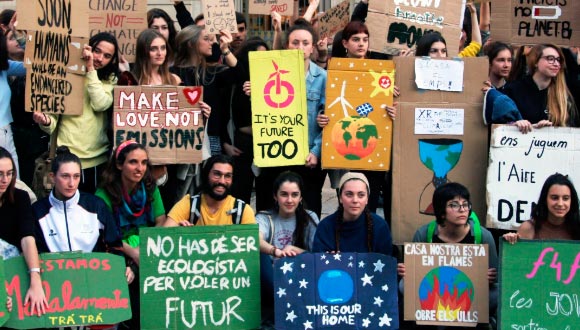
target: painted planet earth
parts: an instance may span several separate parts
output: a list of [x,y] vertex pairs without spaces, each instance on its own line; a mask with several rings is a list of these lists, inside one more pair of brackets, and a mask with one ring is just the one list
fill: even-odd
[[319,296],[322,301],[328,304],[343,304],[347,302],[352,298],[354,291],[354,283],[352,277],[347,272],[340,270],[327,270],[320,275],[317,283]]
[[444,266],[433,269],[425,275],[419,286],[419,296],[421,308],[425,310],[442,310],[450,312],[465,311],[470,310],[474,297],[474,287],[472,282],[466,274],[456,268]]
[[331,133],[332,144],[339,154],[350,160],[359,160],[371,154],[374,150],[377,144],[378,138],[378,133],[376,125],[369,117],[351,116],[339,120],[334,126]]

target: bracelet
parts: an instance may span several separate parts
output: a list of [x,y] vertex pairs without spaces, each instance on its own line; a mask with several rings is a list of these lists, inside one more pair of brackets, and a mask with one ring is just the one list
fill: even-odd
[[231,52],[232,51],[228,49],[226,52],[222,52],[222,55],[225,56],[229,55]]
[[35,272],[40,274],[41,270],[40,268],[31,268],[27,271],[30,273]]

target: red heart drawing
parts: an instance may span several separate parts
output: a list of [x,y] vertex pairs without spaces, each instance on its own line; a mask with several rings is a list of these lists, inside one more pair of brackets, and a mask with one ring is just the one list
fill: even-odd
[[193,105],[197,104],[197,103],[200,98],[202,94],[202,88],[200,87],[194,87],[192,88],[185,88],[183,89],[183,93],[187,100],[191,105]]

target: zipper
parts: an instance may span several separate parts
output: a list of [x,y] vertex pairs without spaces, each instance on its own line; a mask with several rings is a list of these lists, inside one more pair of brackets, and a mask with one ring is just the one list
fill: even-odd
[[67,234],[67,238],[69,249],[69,251],[73,252],[72,251],[72,247],[70,239],[69,227],[68,222],[66,203],[66,201],[63,201],[64,209],[65,222]]

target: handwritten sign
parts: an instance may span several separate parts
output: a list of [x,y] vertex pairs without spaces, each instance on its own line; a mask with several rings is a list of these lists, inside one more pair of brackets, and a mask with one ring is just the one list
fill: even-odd
[[463,90],[463,82],[464,62],[460,60],[445,60],[433,59],[426,57],[417,57],[415,60],[415,71],[417,87],[420,89],[436,90],[451,91],[457,91],[459,92]]
[[576,329],[578,322],[578,292],[580,292],[580,280],[576,278],[578,265],[580,246],[577,241],[528,241],[522,240],[512,245],[500,239],[500,256],[499,279],[501,284],[498,322],[498,329],[544,329],[548,330],[565,329]]
[[341,30],[348,24],[350,17],[350,2],[346,0],[335,6],[325,12],[323,16],[319,20],[319,27],[320,35],[322,38],[334,36],[335,33]]
[[25,110],[31,112],[37,111],[54,114],[77,115],[82,114],[84,93],[84,63],[81,59],[82,51],[82,45],[87,42],[88,31],[86,25],[88,17],[87,10],[88,3],[84,1],[61,0],[63,1],[17,1],[17,12],[27,14],[19,15],[19,28],[28,30],[25,49],[24,64],[27,68],[25,98]]
[[221,30],[227,30],[231,33],[238,33],[235,10],[234,4],[232,0],[202,0],[202,6],[205,19],[205,27],[208,34],[219,34]]
[[278,13],[283,16],[291,16],[294,10],[295,0],[249,0],[249,14],[269,15],[273,11],[279,12]]
[[406,274],[404,284],[405,293],[404,310],[405,320],[414,320],[419,324],[465,326],[473,326],[477,323],[487,323],[489,319],[489,293],[487,276],[488,262],[488,246],[479,244],[444,244],[408,243],[404,245]]
[[[366,22],[370,35],[370,48],[374,51],[397,55],[400,49],[414,48],[417,42],[424,34],[435,31],[442,34],[448,45],[459,45],[459,40],[461,33],[461,21],[465,5],[465,0],[439,0],[421,1],[399,0],[391,0],[387,1],[369,1],[369,10]],[[448,47],[448,56],[455,56],[458,52],[457,47]]]
[[399,329],[397,293],[396,258],[374,253],[340,253],[336,254],[304,253],[294,258],[285,258],[275,261],[274,269],[276,329],[286,330],[303,329]]
[[304,67],[304,56],[301,50],[284,50],[283,51],[249,52],[250,63],[252,118],[252,127],[254,142],[254,161],[257,166],[264,167],[292,165],[303,165],[309,152],[308,143],[308,123],[306,103],[306,93]]
[[517,229],[523,221],[530,219],[531,212],[538,200],[541,188],[547,177],[557,172],[571,176],[572,182],[580,182],[580,174],[577,169],[580,168],[580,146],[576,143],[580,138],[580,129],[574,128],[556,128],[548,127],[534,130],[527,134],[522,134],[515,126],[507,125],[494,125],[490,145],[490,158],[487,177],[487,187],[488,205],[487,218],[489,227],[505,229]]
[[141,329],[254,329],[260,326],[260,278],[258,225],[230,225],[228,226],[203,226],[168,228],[142,228],[140,232],[141,240],[140,251],[141,311]]
[[198,102],[202,101],[203,91],[202,87],[165,86],[161,87],[136,86],[130,87],[116,86],[114,92],[114,127],[115,145],[119,145],[126,140],[133,139],[147,147],[150,161],[155,164],[161,164],[200,163],[202,159],[202,144],[204,136],[204,119]]
[[325,113],[329,118],[329,122],[323,131],[322,156],[322,168],[338,168],[376,170],[386,171],[390,169],[390,163],[392,140],[393,122],[384,109],[386,105],[392,106],[395,81],[395,67],[393,61],[385,61],[361,59],[350,59],[332,58],[329,64],[326,91],[326,106]]
[[449,135],[464,135],[464,109],[425,108],[415,108],[415,125],[414,134]]
[[24,299],[29,286],[29,279],[28,268],[23,257],[15,257],[5,261],[6,277],[6,290],[13,302],[13,308],[10,318],[5,326],[17,329],[49,328],[84,325],[99,325],[114,324],[131,318],[131,312],[127,281],[125,277],[125,261],[123,257],[104,253],[93,253],[65,252],[40,254],[42,274],[42,279],[48,305],[47,313],[40,317],[29,314],[30,308],[24,305]]
[[146,19],[147,15],[147,1],[118,1],[89,1],[89,24],[91,37],[100,32],[108,32],[112,34],[116,37],[119,47],[119,55],[123,55],[128,62],[133,63],[135,58],[136,50],[136,41],[140,32],[148,27]]
[[510,0],[507,1],[499,1],[491,6],[491,32],[494,36],[494,40],[517,44],[532,45],[544,43],[552,43],[562,47],[580,46],[580,21],[576,18],[580,10],[580,2],[567,0],[553,1],[532,1]]

